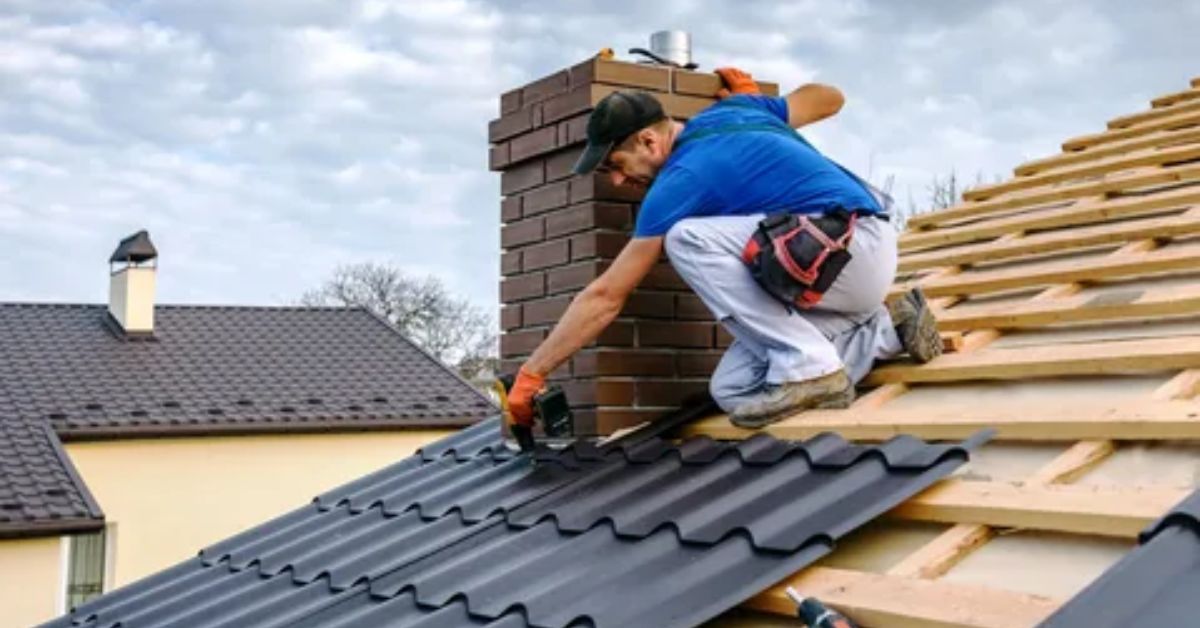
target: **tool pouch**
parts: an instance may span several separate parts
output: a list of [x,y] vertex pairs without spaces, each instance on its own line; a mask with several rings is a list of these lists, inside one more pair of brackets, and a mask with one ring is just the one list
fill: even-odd
[[811,308],[817,304],[851,259],[848,247],[854,231],[857,215],[848,211],[840,210],[817,217],[785,213],[771,215],[760,222],[758,228],[744,249],[742,257],[757,282],[769,293],[793,310]]

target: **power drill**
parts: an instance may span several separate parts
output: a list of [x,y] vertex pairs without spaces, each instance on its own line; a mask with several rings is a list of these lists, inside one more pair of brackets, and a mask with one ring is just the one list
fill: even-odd
[[[558,385],[550,385],[533,397],[533,410],[535,423],[540,421],[547,438],[562,439],[572,437],[574,424],[573,417],[565,392]],[[504,423],[516,440],[523,454],[535,451],[536,444],[532,425],[527,425],[516,422],[510,410],[508,402],[508,394],[516,379],[511,375],[503,375],[495,381],[494,388],[499,398]]]
[[810,628],[856,628],[852,622],[844,616],[837,612],[826,607],[814,598],[805,598],[801,594],[791,587],[786,587],[785,592],[798,606],[797,616]]

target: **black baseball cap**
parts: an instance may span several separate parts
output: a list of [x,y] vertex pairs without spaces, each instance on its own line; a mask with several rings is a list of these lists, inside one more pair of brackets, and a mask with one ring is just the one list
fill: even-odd
[[595,107],[589,118],[587,128],[587,146],[573,168],[575,174],[587,174],[596,169],[606,158],[612,148],[634,133],[666,117],[661,104],[655,97],[645,91],[618,91],[605,96]]

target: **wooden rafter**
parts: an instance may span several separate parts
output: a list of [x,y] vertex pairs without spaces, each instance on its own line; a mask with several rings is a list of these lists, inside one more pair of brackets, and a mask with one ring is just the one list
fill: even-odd
[[1101,158],[1128,153],[1141,149],[1172,146],[1195,142],[1200,134],[1200,127],[1185,127],[1180,129],[1172,129],[1162,130],[1116,142],[1093,147],[1080,151],[1066,152],[1026,162],[1014,168],[1014,175],[1018,177],[1028,176],[1089,162]]
[[938,329],[949,332],[986,328],[1008,329],[1033,328],[1060,324],[1141,319],[1200,314],[1200,286],[1187,286],[1179,288],[1154,288],[1143,290],[1134,288],[1092,296],[1086,295],[1053,301],[1031,302],[1027,301],[962,311],[950,310],[938,315]]
[[1064,151],[1080,150],[1093,146],[1135,137],[1154,131],[1192,126],[1200,123],[1200,112],[1190,111],[1130,127],[1118,129],[1112,129],[1104,132],[1076,137],[1064,142],[1062,146]]
[[1157,108],[1162,107],[1167,107],[1175,103],[1190,100],[1200,99],[1200,90],[1194,87],[1188,89],[1158,97],[1151,101],[1152,106]]
[[1169,105],[1154,108],[1145,111],[1118,117],[1111,120],[1106,124],[1109,129],[1121,129],[1133,127],[1164,118],[1189,112],[1200,111],[1200,102],[1184,98]]

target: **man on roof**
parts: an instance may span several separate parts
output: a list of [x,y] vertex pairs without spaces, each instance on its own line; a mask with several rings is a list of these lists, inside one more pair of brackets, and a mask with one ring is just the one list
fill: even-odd
[[917,289],[888,304],[883,303],[897,268],[897,233],[889,221],[890,199],[847,170],[824,156],[794,130],[837,114],[845,101],[839,89],[819,84],[804,85],[784,97],[765,97],[748,74],[728,67],[717,71],[724,83],[723,98],[684,124],[667,117],[659,101],[644,91],[616,91],[597,104],[587,124],[588,145],[575,166],[575,173],[604,172],[614,184],[645,190],[632,238],[609,268],[576,296],[553,330],[521,367],[508,398],[515,422],[532,423],[531,399],[544,385],[546,375],[595,338],[616,318],[627,298],[666,251],[672,265],[734,339],[711,377],[710,393],[736,426],[758,428],[805,409],[847,407],[875,360],[906,352],[922,363],[941,354],[941,344],[930,309]]

